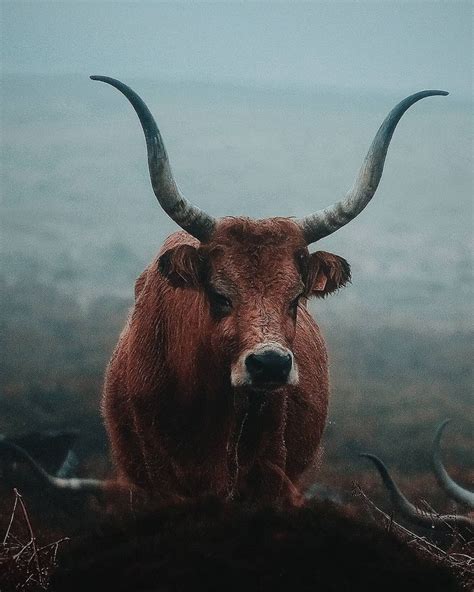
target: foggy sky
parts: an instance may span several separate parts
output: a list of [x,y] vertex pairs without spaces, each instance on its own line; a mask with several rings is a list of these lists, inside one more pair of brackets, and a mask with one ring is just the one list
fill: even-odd
[[3,23],[3,72],[102,74],[126,78],[134,76],[168,79],[186,79],[217,82],[226,81],[255,85],[276,84],[284,86],[298,85],[358,90],[397,91],[397,96],[423,88],[442,88],[461,98],[468,98],[472,91],[472,4],[468,2],[393,2],[233,3],[85,2],[71,1],[55,2],[2,1]]

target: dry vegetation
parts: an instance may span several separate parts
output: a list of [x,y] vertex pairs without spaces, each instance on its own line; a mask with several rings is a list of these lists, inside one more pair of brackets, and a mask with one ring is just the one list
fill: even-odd
[[23,496],[14,488],[14,501],[9,520],[0,548],[0,591],[5,592],[15,591],[22,592],[36,592],[48,589],[49,580],[53,571],[57,564],[57,557],[60,546],[69,540],[66,536],[48,543],[43,543],[36,535]]
[[[376,524],[376,530],[367,522],[361,529],[348,530],[348,519],[332,504],[309,505],[307,509],[282,518],[273,510],[251,511],[228,507],[211,500],[196,504],[190,509],[159,510],[146,517],[144,529],[140,519],[122,520],[91,529],[92,535],[79,535],[71,539],[48,533],[49,543],[36,535],[26,504],[21,494],[15,489],[13,506],[0,549],[0,591],[5,592],[40,592],[49,590],[51,578],[55,579],[54,590],[63,590],[64,582],[78,590],[85,584],[91,589],[99,589],[106,565],[112,566],[117,559],[120,567],[110,581],[119,578],[127,590],[128,579],[134,572],[133,563],[143,561],[144,570],[139,582],[162,582],[156,574],[168,571],[169,550],[174,548],[172,555],[181,554],[191,563],[182,575],[170,575],[171,580],[188,580],[197,568],[202,578],[223,582],[223,562],[229,561],[229,567],[243,574],[243,580],[255,571],[251,578],[266,571],[264,556],[268,555],[273,575],[268,576],[278,589],[286,589],[285,579],[299,569],[294,557],[289,553],[287,574],[274,569],[274,559],[283,552],[285,558],[289,548],[302,547],[296,552],[301,562],[301,555],[317,556],[321,535],[329,527],[332,533],[322,535],[325,551],[342,572],[355,570],[352,575],[357,581],[370,564],[371,575],[366,579],[367,589],[379,589],[377,582],[391,576],[394,580],[386,583],[386,590],[398,589],[398,579],[410,578],[409,590],[419,590],[419,581],[437,582],[434,589],[469,591],[474,584],[474,560],[469,553],[474,543],[453,536],[449,545],[442,546],[403,527],[375,506],[360,488],[356,487],[356,497]],[[300,574],[303,581],[332,577],[330,589],[338,590],[339,576],[333,578],[327,557],[319,570],[312,568]],[[245,546],[253,547],[255,536],[262,537],[261,555],[256,555],[254,567],[240,556]],[[332,553],[358,541],[361,547],[350,560],[349,556],[332,557]],[[376,532],[383,530],[404,543],[400,544]],[[338,538],[343,531],[346,542],[339,547]],[[151,546],[151,550],[138,551],[137,545]],[[318,563],[307,557],[308,565]],[[209,576],[215,562],[216,573]],[[186,550],[186,541],[191,541],[191,547]],[[369,561],[366,551],[374,554]],[[359,559],[360,553],[365,556],[364,562]],[[54,577],[59,566],[59,578]],[[215,544],[222,550],[216,553]],[[192,518],[186,516],[186,512],[191,512]],[[236,520],[238,534],[234,533]],[[354,567],[361,561],[357,572]],[[238,566],[242,562],[242,573]]]

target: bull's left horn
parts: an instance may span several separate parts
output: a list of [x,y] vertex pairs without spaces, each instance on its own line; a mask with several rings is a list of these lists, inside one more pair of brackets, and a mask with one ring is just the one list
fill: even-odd
[[441,423],[437,430],[433,441],[432,454],[432,459],[433,471],[440,486],[450,498],[469,507],[474,508],[474,493],[458,485],[448,474],[441,460],[440,443],[443,432],[446,427],[451,420],[447,419]]
[[361,453],[360,456],[370,459],[373,462],[381,476],[382,480],[390,495],[392,505],[396,511],[398,511],[403,518],[412,524],[426,528],[438,528],[444,530],[455,528],[464,531],[471,532],[474,527],[474,521],[468,517],[454,514],[444,515],[423,511],[412,504],[403,494],[393,480],[388,470],[385,465],[377,456],[367,453]]
[[401,101],[388,115],[379,129],[371,145],[354,184],[352,188],[342,200],[326,208],[297,221],[303,231],[306,241],[310,244],[333,233],[356,217],[367,205],[375,193],[382,175],[386,155],[394,131],[399,121],[408,108],[418,101],[426,97],[438,95],[447,96],[449,92],[438,90],[425,90],[414,94]]
[[109,77],[93,75],[91,79],[109,84],[119,90],[131,103],[139,118],[145,135],[148,157],[148,164],[153,190],[160,204],[168,215],[182,228],[200,241],[205,241],[209,239],[216,224],[215,219],[190,203],[181,193],[173,177],[167,153],[157,125],[150,111],[142,99],[129,87],[118,80]]

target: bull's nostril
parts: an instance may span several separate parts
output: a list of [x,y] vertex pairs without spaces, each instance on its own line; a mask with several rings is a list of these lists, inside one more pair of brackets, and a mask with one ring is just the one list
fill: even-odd
[[291,354],[273,350],[268,350],[258,353],[253,353],[248,355],[245,361],[246,368],[254,383],[264,383],[268,382],[275,383],[286,383],[292,366],[292,359]]
[[259,356],[255,354],[251,354],[247,356],[246,361],[246,365],[247,369],[251,372],[256,372],[260,370],[263,366],[264,364]]

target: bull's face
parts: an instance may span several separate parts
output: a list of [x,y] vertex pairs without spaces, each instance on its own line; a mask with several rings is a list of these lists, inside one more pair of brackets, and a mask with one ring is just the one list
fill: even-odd
[[293,350],[298,318],[311,295],[322,297],[345,285],[350,279],[349,265],[344,259],[323,251],[309,254],[302,231],[294,221],[289,219],[252,220],[244,219],[222,219],[211,240],[197,247],[181,245],[165,252],[160,259],[160,272],[173,284],[203,291],[213,327],[211,334],[212,348],[218,357],[224,356],[229,366],[230,379],[233,386],[257,389],[268,389],[298,382],[298,363]]

